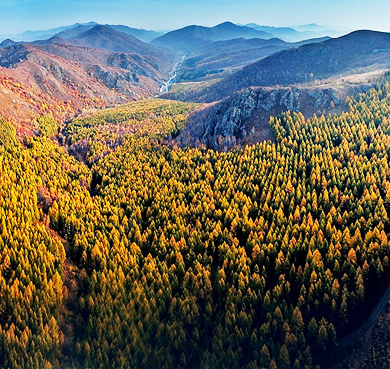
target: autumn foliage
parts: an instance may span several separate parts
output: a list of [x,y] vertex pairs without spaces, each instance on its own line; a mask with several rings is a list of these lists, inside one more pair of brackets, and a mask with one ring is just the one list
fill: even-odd
[[[0,302],[0,360],[4,367],[39,367],[63,364],[94,368],[127,367],[227,367],[312,368],[315,364],[312,354],[333,351],[338,338],[354,328],[353,317],[358,316],[370,293],[378,291],[389,278],[389,246],[390,172],[388,161],[390,142],[390,85],[386,84],[348,100],[349,111],[337,116],[305,117],[301,114],[287,112],[270,120],[277,143],[265,142],[227,153],[195,148],[170,148],[163,143],[169,134],[181,128],[194,105],[156,101],[145,101],[74,121],[66,128],[67,140],[72,146],[84,142],[89,167],[79,163],[45,137],[30,139],[23,148],[16,140],[7,145],[2,142],[0,161],[1,179]],[[75,332],[72,358],[62,352],[64,336],[60,328],[61,306],[65,303],[63,265],[65,258],[86,271],[88,288],[78,299],[79,320]],[[48,233],[49,226],[70,243],[66,255],[62,243]],[[53,199],[46,213],[38,205],[39,194]]]

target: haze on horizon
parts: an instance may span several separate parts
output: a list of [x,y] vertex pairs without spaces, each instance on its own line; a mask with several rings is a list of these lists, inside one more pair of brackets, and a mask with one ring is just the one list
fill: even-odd
[[92,0],[5,0],[0,3],[0,12],[2,16],[2,21],[0,25],[0,35],[15,34],[30,30],[44,30],[62,26],[93,21],[103,24],[121,24],[136,28],[141,28],[155,30],[171,30],[194,24],[206,26],[213,26],[226,21],[245,24],[250,23],[271,26],[294,26],[312,23],[327,26],[332,29],[343,30],[367,29],[390,32],[390,24],[387,19],[390,12],[390,3],[386,0],[373,0],[369,2],[361,0],[275,0],[271,2],[264,0],[200,0],[196,1],[184,0]]

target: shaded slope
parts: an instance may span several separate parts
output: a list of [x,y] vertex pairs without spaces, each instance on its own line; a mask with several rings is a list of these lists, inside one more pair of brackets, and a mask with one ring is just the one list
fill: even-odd
[[357,31],[345,36],[335,39],[331,39],[320,43],[305,45],[298,48],[282,51],[259,61],[246,67],[240,71],[216,84],[207,91],[201,92],[195,97],[195,101],[203,100],[214,101],[228,96],[238,90],[252,86],[263,86],[286,85],[308,82],[328,78],[342,74],[350,74],[367,67],[374,68],[390,67],[390,34],[371,31]]
[[[102,49],[117,53],[123,53],[120,55],[111,56],[108,60],[108,65],[119,67],[130,70],[134,70],[131,66],[135,61],[145,65],[134,69],[140,73],[151,76],[150,70],[151,68],[163,74],[168,74],[162,79],[169,79],[169,74],[181,58],[180,54],[176,51],[147,44],[138,39],[133,36],[115,30],[107,26],[97,25],[91,29],[65,42],[79,46],[97,49]],[[140,70],[145,69],[145,74]],[[139,55],[137,57],[133,54]]]
[[193,81],[203,77],[223,72],[224,68],[239,67],[251,63],[275,53],[279,51],[309,43],[321,42],[325,39],[318,39],[308,40],[297,43],[287,43],[279,39],[275,38],[267,40],[255,38],[249,39],[240,38],[226,41],[216,41],[203,47],[196,51],[192,57],[187,58],[181,66],[176,82],[187,81]]
[[151,41],[151,44],[170,48],[178,50],[183,52],[189,54],[195,50],[208,44],[211,42],[210,37],[210,30],[206,27],[191,25],[193,26],[188,26],[182,29],[173,31]]
[[[33,42],[37,40],[44,40],[52,37],[57,36],[67,39],[69,39],[87,31],[95,27],[99,23],[93,22],[87,23],[78,23],[68,26],[59,27],[47,30],[31,31],[26,31],[20,34],[11,34],[0,36],[0,40],[11,39],[20,42]],[[148,42],[155,38],[162,36],[163,32],[158,32],[141,29],[132,28],[124,25],[104,25],[107,27],[135,37],[145,42]]]
[[175,141],[181,146],[195,146],[202,144],[209,148],[226,151],[234,147],[242,147],[260,142],[274,139],[274,135],[269,124],[270,117],[275,116],[285,111],[302,112],[307,118],[315,114],[321,115],[325,111],[329,113],[338,113],[345,107],[344,100],[350,91],[332,88],[306,88],[288,87],[286,88],[253,88],[247,89],[217,103],[208,104],[203,110],[199,110],[190,116],[189,122],[181,131]]
[[152,50],[155,51],[155,49],[132,36],[117,31],[101,25],[97,25],[91,29],[70,39],[71,42],[78,45],[93,48],[104,49],[116,52],[130,52],[140,54],[149,54]]
[[10,39],[8,39],[4,40],[4,41],[0,43],[0,48],[7,48],[11,46],[17,45],[18,43]]
[[76,37],[81,34],[84,33],[98,25],[97,23],[93,23],[95,24],[90,24],[82,25],[84,24],[79,25],[76,27],[64,30],[56,34],[56,36],[66,39],[70,39]]
[[152,44],[176,49],[188,54],[194,53],[196,50],[209,44],[213,41],[219,41],[240,38],[258,38],[269,39],[273,37],[273,35],[260,31],[255,30],[248,27],[235,25],[230,22],[226,22],[211,28],[194,25],[170,32],[152,41]]
[[145,43],[135,37],[113,29],[107,26],[97,25],[91,29],[68,40],[73,44],[86,47],[103,49],[115,52],[135,53],[141,55],[164,55],[168,54],[171,55],[175,54],[171,50],[167,50],[151,45]]
[[386,290],[382,298],[378,303],[367,320],[360,328],[349,335],[342,338],[338,341],[338,347],[345,347],[353,344],[366,335],[369,330],[373,328],[377,321],[379,317],[388,304],[390,300],[390,285]]
[[377,368],[388,368],[390,353],[390,348],[389,344],[390,340],[390,305],[387,304],[372,329],[367,332],[362,339],[361,339],[352,346],[339,349],[333,356],[332,354],[330,363],[324,363],[323,367],[335,369],[354,368],[366,369]]
[[[92,29],[70,40],[63,39],[56,36],[51,39],[39,42],[39,48],[53,54],[72,60],[93,65],[95,70],[97,66],[106,65],[112,67],[125,69],[134,75],[132,79],[137,80],[142,76],[150,77],[159,85],[165,80],[169,79],[171,73],[181,58],[180,54],[175,51],[146,44],[132,36],[111,29],[104,26],[97,26]],[[159,86],[155,86],[156,92]]]

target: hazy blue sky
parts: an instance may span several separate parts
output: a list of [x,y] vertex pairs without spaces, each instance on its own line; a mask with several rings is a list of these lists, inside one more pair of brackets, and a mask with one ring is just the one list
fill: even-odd
[[99,23],[124,24],[132,27],[159,30],[167,30],[179,28],[191,24],[213,26],[227,20],[237,23],[248,23],[252,22],[263,25],[287,26],[311,23],[315,23],[341,29],[372,29],[390,32],[390,0],[229,0],[98,0],[0,0],[0,35],[18,33],[28,29],[33,30],[49,29],[59,26],[82,22],[95,21]]

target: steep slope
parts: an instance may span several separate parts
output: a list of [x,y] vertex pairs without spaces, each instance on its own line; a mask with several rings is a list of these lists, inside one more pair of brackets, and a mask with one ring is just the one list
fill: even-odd
[[141,55],[155,55],[167,54],[172,55],[177,53],[170,50],[161,49],[162,48],[147,44],[133,36],[124,33],[103,25],[97,25],[91,29],[74,37],[69,39],[69,42],[76,45],[107,50],[115,52],[120,52],[133,53]]
[[221,73],[227,68],[238,67],[251,63],[275,53],[279,51],[309,43],[321,42],[325,39],[315,39],[307,40],[297,43],[287,43],[279,39],[275,38],[267,40],[255,38],[256,39],[248,39],[241,38],[225,41],[215,41],[197,50],[192,57],[185,59],[179,70],[176,82],[189,81],[195,81],[206,76],[216,76]]
[[151,44],[172,48],[183,52],[187,54],[193,54],[196,50],[209,44],[213,41],[219,41],[240,38],[256,38],[269,39],[273,37],[273,35],[260,31],[255,30],[248,27],[235,25],[230,22],[226,22],[211,28],[194,25],[170,32],[152,41]]
[[[106,26],[97,25],[89,30],[74,37],[68,40],[62,37],[56,36],[48,40],[36,42],[42,48],[47,51],[63,57],[77,60],[81,57],[84,61],[88,54],[95,55],[96,51],[83,51],[83,48],[105,50],[116,53],[116,55],[107,57],[107,61],[108,65],[133,70],[129,67],[135,63],[146,65],[135,68],[137,72],[148,76],[152,76],[150,68],[162,74],[168,74],[165,77],[159,76],[157,80],[164,79],[169,79],[169,75],[174,67],[181,58],[178,52],[168,49],[147,44],[134,37],[110,28]],[[63,45],[71,45],[80,46],[76,53],[65,51],[70,48]],[[64,44],[59,48],[49,46],[56,44]]]
[[[127,94],[126,90],[133,87],[144,88],[149,91],[146,95],[157,92],[161,83],[168,78],[174,64],[178,59],[175,54],[169,58],[147,55],[139,55],[135,53],[111,52],[107,50],[84,47],[75,45],[61,44],[53,44],[51,45],[42,45],[36,46],[36,48],[49,54],[56,58],[57,57],[71,61],[77,64],[81,69],[83,73],[87,73],[90,77],[95,78],[98,82],[111,89],[114,89],[121,93]],[[143,92],[140,96],[146,96]]]
[[63,30],[55,35],[64,39],[68,39],[68,40],[88,31],[98,25],[97,23],[92,23],[94,24],[81,24],[76,27]]
[[[18,132],[22,135],[32,131],[34,127],[32,120],[39,115],[50,113],[61,119],[72,116],[82,108],[102,106],[120,101],[118,94],[110,90],[101,83],[98,83],[88,75],[81,64],[42,51],[30,45],[23,45],[16,50],[7,50],[6,54],[0,50],[0,98],[1,115],[13,121],[19,127]],[[12,62],[12,58],[16,59],[15,63],[11,64],[4,61]],[[23,54],[24,58],[21,62],[19,55]]]
[[[89,48],[85,46],[70,45],[62,42],[56,43],[49,42],[42,44],[22,44],[10,46],[6,49],[0,49],[0,111],[3,116],[20,124],[22,134],[30,132],[35,128],[31,120],[38,115],[50,113],[60,119],[66,119],[82,109],[122,103],[152,96],[158,92],[161,84],[169,78],[172,69],[179,59],[179,55],[172,51],[158,55],[140,55],[135,53],[113,52],[106,50]],[[65,41],[57,37],[54,41]]]
[[[33,42],[39,40],[45,40],[54,36],[58,36],[67,39],[69,39],[87,31],[100,24],[94,22],[90,22],[88,23],[78,23],[68,26],[59,27],[47,30],[33,31],[27,31],[20,34],[14,34],[0,35],[0,41],[7,39],[11,39],[17,42]],[[163,35],[163,32],[158,32],[141,29],[132,28],[124,25],[104,25],[107,27],[126,34],[134,36],[144,42],[149,42],[154,39]]]
[[358,31],[336,39],[331,39],[320,43],[305,45],[300,47],[279,52],[246,67],[229,77],[215,84],[206,91],[202,91],[194,96],[194,101],[212,101],[219,100],[241,89],[253,86],[261,86],[288,85],[298,83],[303,83],[330,78],[340,75],[346,75],[369,69],[373,70],[390,67],[390,34],[371,31]]
[[303,113],[305,117],[309,117],[316,113],[320,116],[323,112],[336,113],[345,108],[344,102],[347,95],[366,90],[369,86],[362,88],[349,89],[335,88],[300,88],[296,87],[276,88],[250,88],[238,93],[218,103],[209,104],[202,110],[197,111],[191,115],[189,122],[180,132],[175,141],[181,146],[195,146],[200,143],[216,150],[228,150],[234,147],[240,147],[268,140],[274,140],[274,136],[269,125],[269,118],[288,110]]
[[0,65],[1,67],[10,68],[15,66],[22,61],[26,60],[29,53],[29,51],[27,47],[22,44],[16,44],[8,43],[6,48],[0,48]]

